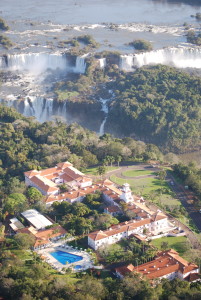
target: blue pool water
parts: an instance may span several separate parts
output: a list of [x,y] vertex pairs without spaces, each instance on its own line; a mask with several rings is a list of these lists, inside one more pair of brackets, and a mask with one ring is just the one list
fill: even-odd
[[66,262],[71,263],[72,263],[82,260],[83,258],[84,257],[80,256],[69,253],[61,251],[53,251],[55,252],[51,252],[50,254],[61,263],[64,265],[66,265]]
[[79,270],[83,267],[81,265],[77,265],[73,268],[76,270]]

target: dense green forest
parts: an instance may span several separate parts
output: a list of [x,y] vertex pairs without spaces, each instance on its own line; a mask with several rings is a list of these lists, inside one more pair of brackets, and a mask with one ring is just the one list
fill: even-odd
[[187,74],[167,66],[158,65],[158,66],[140,68],[134,73],[121,73],[111,85],[114,89],[117,96],[115,100],[111,103],[111,108],[108,120],[108,128],[115,128],[116,132],[121,132],[125,135],[131,135],[141,140],[157,144],[165,151],[183,152],[200,148],[201,126],[201,79]]
[[[98,69],[94,60],[89,61],[86,74],[79,77],[74,77],[73,80],[59,83],[54,88],[58,101],[82,102],[89,106],[89,102],[94,108],[93,113],[94,115],[94,110],[99,109],[97,100],[101,97],[107,99],[111,97],[109,91],[113,91],[114,96],[109,103],[109,112],[105,128],[106,131],[119,136],[130,136],[148,143],[156,144],[162,151],[166,152],[183,153],[199,149],[201,145],[201,95],[201,79],[186,73],[175,68],[161,65],[155,66],[149,66],[138,69],[134,72],[122,72],[116,65],[118,62],[118,55],[107,54],[107,58],[108,64],[104,70]],[[101,113],[97,111],[97,116]],[[94,117],[89,115],[89,119]]]
[[59,121],[53,122],[38,123],[32,118],[27,118],[16,112],[15,108],[10,108],[0,105],[0,177],[1,193],[15,192],[14,178],[19,180],[24,180],[23,172],[32,169],[39,169],[53,166],[59,162],[69,160],[76,167],[83,170],[86,167],[98,164],[102,164],[106,156],[113,157],[113,162],[118,161],[120,156],[122,160],[137,159],[145,160],[150,159],[163,159],[163,155],[156,146],[137,141],[130,138],[119,139],[112,137],[109,133],[100,137],[95,133],[83,128],[75,123],[68,125]]

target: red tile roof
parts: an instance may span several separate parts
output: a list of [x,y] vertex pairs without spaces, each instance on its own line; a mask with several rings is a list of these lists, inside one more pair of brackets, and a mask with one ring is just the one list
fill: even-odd
[[[130,268],[131,272],[136,272],[141,273],[150,279],[154,279],[162,277],[166,275],[168,275],[174,272],[179,272],[183,274],[193,271],[193,272],[197,271],[198,267],[197,265],[188,262],[179,256],[179,255],[175,250],[171,249],[170,250],[161,252],[159,252],[157,257],[153,260],[144,264],[140,265],[136,267]],[[127,266],[122,266],[124,267],[117,268],[116,271],[120,273],[120,274],[124,276]]]
[[131,264],[128,265],[116,268],[115,267],[115,271],[119,273],[123,276],[125,276],[125,275],[130,273],[133,272],[134,268],[135,267]]
[[47,193],[50,192],[59,191],[59,189],[51,180],[47,179],[44,180],[41,176],[37,175],[31,178],[31,180],[34,184]]
[[67,162],[58,163],[57,166],[62,169],[63,169],[67,167],[72,166],[72,164],[71,163],[67,161]]
[[119,207],[114,205],[115,206],[110,206],[105,208],[105,210],[109,212],[109,213],[113,213],[120,212],[121,211]]
[[98,231],[90,233],[88,236],[89,237],[94,240],[98,240],[121,233],[133,230],[143,225],[151,223],[152,220],[149,218],[141,220],[132,220],[127,222],[119,223],[118,225],[114,225],[112,226],[107,230],[103,231],[103,234],[98,236],[97,235]]
[[159,252],[156,258],[152,261],[141,265],[137,267],[135,267],[134,271],[139,272],[146,276],[150,279],[160,278],[161,277],[170,274],[174,272],[179,272],[183,274],[187,273],[188,272],[194,271],[199,268],[198,267],[198,266],[185,260],[181,257],[179,255],[175,250],[171,249],[170,250]]
[[51,227],[51,228],[38,231],[34,228],[32,226],[18,230],[17,232],[19,233],[23,233],[30,234],[35,237],[35,241],[33,246],[35,247],[49,243],[49,239],[52,238],[62,235],[66,234],[67,233],[65,229],[59,225]]

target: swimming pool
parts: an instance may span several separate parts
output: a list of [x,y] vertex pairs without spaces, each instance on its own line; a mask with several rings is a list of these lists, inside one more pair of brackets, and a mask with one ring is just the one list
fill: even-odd
[[64,265],[66,265],[66,262],[71,263],[73,263],[81,260],[84,258],[81,256],[65,252],[57,250],[58,251],[50,252],[50,253],[54,258]]
[[74,267],[75,270],[79,270],[83,267],[81,265],[77,265],[75,266]]

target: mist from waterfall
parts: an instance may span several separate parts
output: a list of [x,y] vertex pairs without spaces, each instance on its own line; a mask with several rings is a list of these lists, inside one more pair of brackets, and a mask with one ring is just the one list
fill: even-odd
[[152,65],[157,64],[170,65],[179,68],[192,68],[201,69],[201,48],[196,47],[192,48],[188,47],[182,47],[178,48],[167,48],[154,51],[147,52],[136,54],[125,55],[121,55],[120,60],[120,68],[127,71],[133,71],[133,69],[137,67],[139,68],[145,65]]
[[47,70],[49,69],[54,70],[58,69],[63,70],[67,70],[65,69],[69,68],[67,60],[64,54],[58,53],[48,54],[50,53],[28,53],[24,54],[11,54],[13,55],[8,54],[7,56],[1,57],[0,62],[0,68],[3,69],[7,68],[11,71],[27,71],[30,73],[37,75],[43,73]]

